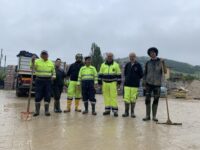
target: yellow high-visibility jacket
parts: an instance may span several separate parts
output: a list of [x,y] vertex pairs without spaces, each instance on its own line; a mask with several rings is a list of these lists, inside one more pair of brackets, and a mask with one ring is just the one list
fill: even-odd
[[[35,75],[38,77],[54,77],[55,79],[56,75],[55,68],[53,62],[49,60],[45,61],[42,59],[36,59],[35,62],[34,67],[35,71]],[[31,66],[32,68],[32,64],[31,62]]]
[[102,84],[102,81],[107,82],[118,82],[119,85],[121,82],[121,71],[119,65],[119,64],[114,61],[113,62],[109,64],[110,63],[105,62],[102,64],[100,68],[98,80],[99,80],[99,84]]
[[88,66],[85,66],[81,67],[81,68],[79,72],[78,81],[77,85],[80,85],[81,81],[88,80],[94,80],[94,83],[97,84],[98,82],[98,77],[97,72],[95,67],[90,65],[91,66],[86,67]]

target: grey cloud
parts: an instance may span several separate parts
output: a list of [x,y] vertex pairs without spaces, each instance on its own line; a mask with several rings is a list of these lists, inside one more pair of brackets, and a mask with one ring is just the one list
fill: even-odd
[[103,54],[107,51],[113,51],[116,57],[123,57],[127,56],[129,52],[134,50],[139,56],[146,55],[146,50],[151,46],[157,46],[160,50],[160,56],[186,62],[197,65],[199,65],[200,45],[199,41],[200,31],[200,23],[199,19],[200,15],[200,2],[196,0],[191,1],[181,0],[151,0],[147,1],[143,0],[84,0],[58,0],[28,0],[0,0],[0,17],[1,21],[0,28],[0,46],[5,49],[8,56],[8,63],[14,63],[17,61],[14,57],[20,49],[26,49],[38,53],[43,49],[49,50],[52,60],[59,56],[69,62],[73,62],[75,53],[81,52],[85,55],[89,54],[91,43],[95,42],[101,47]]

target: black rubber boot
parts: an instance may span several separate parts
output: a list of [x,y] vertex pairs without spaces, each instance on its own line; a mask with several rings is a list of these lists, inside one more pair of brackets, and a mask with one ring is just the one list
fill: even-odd
[[107,110],[104,112],[103,113],[104,116],[109,115],[110,115],[110,111]]
[[84,104],[85,110],[81,113],[84,114],[88,114],[88,102],[84,102]]
[[92,108],[92,115],[97,115],[97,113],[95,111],[95,104],[91,104]]
[[158,104],[153,104],[152,107],[152,109],[153,121],[158,122],[158,119],[156,117],[157,112]]
[[121,116],[124,117],[128,117],[129,115],[129,103],[125,103],[125,113]]
[[137,103],[131,103],[131,116],[132,118],[136,118],[134,111],[135,107],[135,104]]
[[40,112],[40,103],[35,103],[35,113],[33,115],[34,117],[39,116]]
[[146,104],[146,117],[142,119],[144,120],[142,121],[148,121],[152,118],[150,118],[151,109],[151,105],[150,104]]
[[118,117],[118,112],[114,112],[114,117]]
[[57,113],[61,113],[62,111],[60,108],[60,100],[56,100],[54,103],[54,112]]
[[60,100],[58,100],[57,103],[57,113],[62,113],[62,111],[60,107]]
[[54,102],[54,112],[57,113],[58,111],[58,104],[56,99]]
[[49,103],[47,103],[44,105],[45,109],[45,116],[50,116],[49,107]]

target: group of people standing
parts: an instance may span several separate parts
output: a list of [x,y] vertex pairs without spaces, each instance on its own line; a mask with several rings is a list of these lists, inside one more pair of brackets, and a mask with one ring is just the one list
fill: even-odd
[[[57,59],[54,66],[53,62],[48,59],[48,51],[41,51],[41,58],[39,59],[32,58],[31,68],[35,70],[36,79],[35,86],[36,91],[35,102],[35,112],[33,116],[38,116],[40,113],[40,104],[42,99],[44,98],[45,104],[45,115],[50,116],[49,110],[49,106],[51,97],[51,91],[53,91],[54,99],[54,113],[61,113],[62,111],[60,107],[60,99],[64,84],[64,79],[69,80],[67,91],[67,108],[63,113],[68,113],[72,111],[71,106],[74,99],[75,105],[75,112],[82,112],[83,115],[88,114],[89,102],[90,102],[92,111],[92,115],[97,115],[95,107],[96,103],[95,93],[97,88],[101,88],[102,90],[104,100],[105,110],[103,113],[104,116],[109,115],[113,112],[114,117],[118,117],[118,112],[117,91],[121,84],[121,80],[122,76],[121,69],[118,63],[114,59],[113,53],[107,53],[105,62],[101,64],[100,70],[98,73],[95,67],[90,64],[92,60],[90,56],[85,57],[83,62],[83,58],[82,54],[77,54],[75,57],[76,61],[72,64],[70,66],[67,73],[61,68],[61,59]],[[158,57],[158,49],[154,47],[148,48],[147,54],[151,57],[146,63],[144,67],[144,72],[140,63],[136,59],[136,53],[130,53],[129,56],[130,61],[126,64],[123,73],[125,77],[125,80],[123,84],[123,97],[125,105],[125,111],[122,117],[128,117],[129,115],[133,118],[136,118],[134,111],[136,103],[138,96],[138,90],[142,79],[146,97],[145,101],[146,107],[146,116],[142,121],[147,121],[151,120],[151,98],[153,94],[154,100],[152,106],[152,116],[154,121],[159,121],[156,117],[158,105],[160,94],[160,89],[163,75],[166,73],[166,69],[164,61]],[[84,104],[84,112],[79,108],[81,98]]]

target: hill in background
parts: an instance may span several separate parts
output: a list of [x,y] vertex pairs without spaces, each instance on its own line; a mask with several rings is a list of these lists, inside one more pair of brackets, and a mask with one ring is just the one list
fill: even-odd
[[[194,66],[187,63],[176,61],[168,59],[164,59],[166,63],[166,65],[170,68],[173,73],[178,73],[192,75],[197,77],[200,78],[200,66],[198,65]],[[149,60],[149,57],[141,56],[143,57],[137,57],[138,63],[139,61],[144,68],[144,64]],[[127,57],[125,58],[121,58],[117,59],[117,61],[123,64],[124,63],[128,62],[129,60],[129,58]]]

